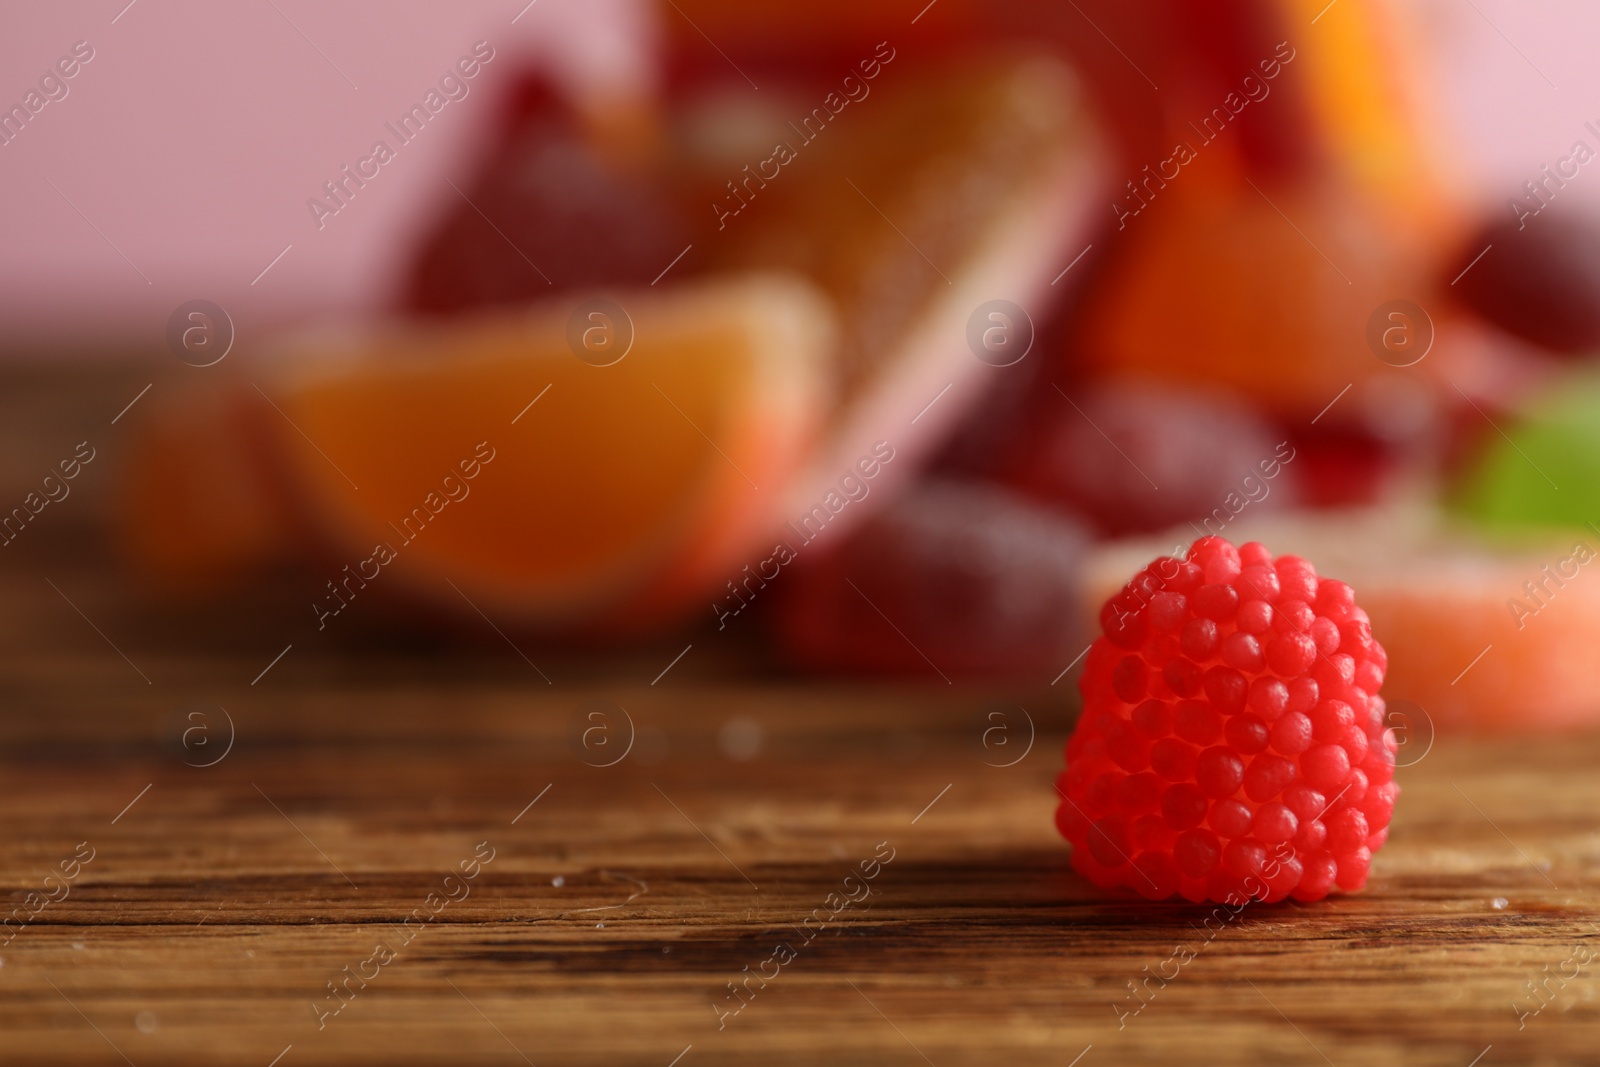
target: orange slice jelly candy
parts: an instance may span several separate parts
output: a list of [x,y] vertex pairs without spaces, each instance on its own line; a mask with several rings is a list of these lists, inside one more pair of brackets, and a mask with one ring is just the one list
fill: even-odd
[[[599,319],[574,318],[564,304],[486,314],[428,326],[391,326],[305,336],[282,344],[273,367],[228,401],[245,418],[254,482],[274,489],[317,550],[364,573],[393,571],[392,586],[460,607],[447,579],[483,608],[522,622],[640,626],[685,609],[684,598],[737,571],[745,550],[778,525],[778,492],[806,455],[820,426],[832,317],[825,300],[793,278],[751,276],[743,281],[710,281],[668,292],[620,293]],[[138,482],[161,491],[134,492],[129,503],[130,545],[158,568],[191,564],[163,547],[192,537],[176,525],[218,492],[206,466],[192,462],[170,433],[148,437]],[[586,329],[612,331],[596,351],[583,347]],[[208,560],[222,569],[232,563],[226,544]],[[197,432],[225,422],[190,417]],[[233,527],[213,524],[207,534],[228,537]]]

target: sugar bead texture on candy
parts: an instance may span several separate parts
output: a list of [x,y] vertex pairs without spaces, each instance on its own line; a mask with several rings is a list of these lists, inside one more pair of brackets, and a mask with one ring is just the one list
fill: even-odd
[[1071,842],[1073,867],[1101,888],[1127,888],[1154,900],[1179,895],[1190,901],[1319,900],[1335,889],[1354,891],[1365,885],[1372,856],[1385,840],[1399,786],[1393,781],[1397,745],[1379,692],[1388,662],[1348,584],[1319,576],[1310,562],[1290,554],[1275,559],[1261,543],[1235,546],[1215,536],[1196,540],[1184,558],[1161,557],[1140,571],[1101,611],[1102,634],[1092,644],[1080,682],[1084,708],[1066,749],[1066,769],[1057,779],[1059,831]]

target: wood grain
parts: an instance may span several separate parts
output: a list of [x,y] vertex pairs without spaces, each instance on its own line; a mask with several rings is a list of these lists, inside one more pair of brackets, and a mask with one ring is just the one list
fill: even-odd
[[[93,535],[105,501],[87,486],[0,558],[0,868],[7,909],[22,907],[85,841],[95,855],[0,951],[0,1064],[362,1064],[1017,1064],[1196,1063],[1469,1064],[1594,1062],[1600,1024],[1592,962],[1600,887],[1600,736],[1495,740],[1446,735],[1399,777],[1405,791],[1367,892],[1311,906],[1255,906],[1208,925],[1209,908],[1103,899],[1073,874],[1052,823],[1052,783],[1071,713],[1066,681],[1001,691],[923,684],[825,683],[788,678],[765,663],[750,636],[704,633],[606,656],[506,642],[489,629],[420,636],[371,617],[322,640],[297,640],[303,604],[272,589],[210,608],[159,604],[138,592]],[[483,841],[495,857],[414,936],[402,925]],[[143,383],[131,380],[31,428],[66,440],[80,421],[106,418]],[[846,878],[887,847],[869,891],[809,940],[795,927],[850,889]],[[319,1029],[330,983],[367,961],[381,942],[397,954]],[[724,1025],[729,984],[764,966],[781,942],[793,955]],[[748,760],[728,756],[729,721],[761,743]],[[296,647],[253,685],[251,681],[290,640]],[[652,679],[689,642],[693,649],[653,686]]]
[[[292,1043],[284,1062],[515,1062],[666,1064],[688,1045],[694,1062],[1065,1062],[1088,1044],[1095,1061],[1466,1063],[1491,1043],[1515,1063],[1534,1053],[1578,1063],[1591,1054],[1598,1030],[1587,970],[1519,1031],[1514,1003],[1534,1007],[1523,986],[1594,938],[1594,742],[1490,743],[1445,739],[1405,774],[1402,812],[1367,893],[1314,906],[1255,907],[1207,928],[1208,909],[1101,900],[1069,871],[1051,823],[1051,787],[1065,716],[1060,700],[1031,702],[1042,729],[1034,750],[1013,768],[988,768],[975,709],[987,695],[696,682],[609,690],[657,747],[606,769],[588,766],[567,725],[593,693],[508,680],[509,665],[485,663],[448,683],[279,686],[233,705],[238,742],[215,768],[184,767],[182,747],[133,739],[160,734],[159,711],[102,691],[96,705],[114,745],[60,746],[35,723],[5,747],[3,868],[16,903],[82,840],[97,850],[65,900],[50,905],[5,947],[0,1022],[7,1061],[115,1062],[112,1042],[133,1062],[263,1063]],[[317,1028],[326,983],[407,935],[399,925],[482,840],[496,851],[463,900],[445,906],[337,1016]],[[795,929],[883,841],[894,850],[864,899],[807,943]],[[712,1004],[784,941],[796,957],[721,1030]],[[718,752],[716,728],[734,716],[762,725],[763,752],[738,764]],[[1125,983],[1165,973],[1138,1015]],[[1170,962],[1181,944],[1195,952],[1179,969]]]

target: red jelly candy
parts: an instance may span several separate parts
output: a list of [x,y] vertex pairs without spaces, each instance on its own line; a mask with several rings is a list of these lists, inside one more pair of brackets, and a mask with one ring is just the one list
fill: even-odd
[[687,216],[663,183],[606,161],[584,138],[576,112],[542,81],[532,78],[517,93],[502,141],[476,180],[458,192],[445,187],[440,198],[448,211],[417,254],[403,301],[409,309],[425,312],[450,312],[483,306],[519,303],[572,288],[649,283],[689,244]]
[[1544,218],[1500,219],[1476,232],[1465,244],[1458,261],[1449,265],[1454,290],[1465,304],[1491,322],[1528,341],[1564,353],[1591,351],[1600,344],[1600,227],[1580,217],[1556,213]]
[[1192,901],[1318,900],[1336,887],[1349,891],[1364,886],[1372,854],[1385,838],[1398,786],[1393,782],[1395,738],[1385,723],[1379,690],[1387,661],[1348,585],[1318,576],[1309,561],[1293,556],[1274,557],[1258,542],[1236,547],[1218,536],[1196,540],[1183,560],[1161,557],[1139,572],[1101,611],[1103,634],[1092,643],[1080,683],[1085,706],[1066,748],[1067,768],[1058,781],[1057,827],[1072,844],[1074,868],[1101,887],[1125,887],[1153,900],[1180,895]]
[[1187,521],[1201,521],[1230,494],[1258,510],[1295,500],[1297,475],[1290,467],[1295,450],[1273,434],[1271,427],[1248,406],[1226,395],[1116,383],[1060,396],[1046,389],[1046,401],[1054,401],[1051,421],[1024,441],[1013,481],[1040,498],[1061,505],[1093,522],[1100,531],[1113,536],[1166,528]]
[[[810,543],[790,539],[797,560],[773,579],[785,596],[778,622],[789,655],[807,665],[860,670],[890,670],[938,677],[1061,670],[1082,650],[1080,569],[1087,540],[1078,525],[995,486],[934,481],[916,487],[866,520],[840,544],[828,545],[832,530],[826,529]],[[1117,683],[1131,696],[1148,682],[1130,675]],[[740,601],[730,596],[722,606],[736,608],[756,590],[745,583]]]

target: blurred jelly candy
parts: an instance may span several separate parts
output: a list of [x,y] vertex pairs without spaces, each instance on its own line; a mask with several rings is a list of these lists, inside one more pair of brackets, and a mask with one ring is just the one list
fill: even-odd
[[1322,507],[1370,504],[1404,489],[1419,477],[1435,481],[1446,451],[1453,440],[1449,417],[1456,411],[1464,411],[1463,428],[1468,434],[1488,429],[1481,414],[1467,405],[1462,393],[1439,391],[1430,379],[1397,370],[1384,372],[1355,386],[1319,418],[1290,422],[1285,429],[1296,452],[1295,471],[1303,505]]
[[1037,496],[1083,516],[1101,532],[1114,535],[1153,530],[1188,521],[1226,524],[1243,507],[1274,507],[1297,498],[1294,448],[1245,403],[1217,391],[1115,383],[1070,391],[1044,384],[1040,406],[1049,417],[1022,441],[1011,481]]
[[[209,588],[286,548],[316,564],[302,580],[320,630],[347,607],[398,597],[471,617],[477,610],[506,624],[616,633],[680,621],[783,522],[782,491],[806,462],[824,416],[832,317],[827,302],[801,278],[753,275],[618,292],[617,301],[638,329],[629,352],[592,363],[576,351],[566,302],[417,323],[400,321],[316,332],[281,340],[254,378],[151,411],[130,451],[123,512],[125,544],[148,570],[174,584]],[[247,518],[283,539],[266,539],[248,527]]]
[[[889,44],[876,51],[876,79],[849,78],[857,103],[831,92],[797,125],[781,112],[771,117],[773,138],[739,168],[717,160],[706,177],[707,219],[716,223],[702,260],[707,269],[785,269],[805,273],[836,301],[841,313],[840,383],[847,401],[901,360],[907,349],[927,345],[929,325],[957,315],[964,324],[977,304],[1000,295],[1026,307],[1056,293],[1047,284],[1084,245],[1080,235],[1099,177],[1098,139],[1086,115],[1078,81],[1066,65],[1033,53],[968,58],[918,69]],[[947,374],[919,380],[918,391],[932,384],[921,403],[952,380]],[[964,344],[948,346],[963,371],[976,363]],[[946,414],[936,407],[929,418],[938,423]]]
[[[1373,310],[1398,293],[1417,292],[1428,278],[1432,253],[1420,234],[1387,219],[1379,204],[1333,184],[1270,186],[1227,183],[1199,172],[1181,174],[1159,191],[1114,236],[1121,245],[1089,301],[1079,346],[1094,368],[1109,375],[1213,384],[1236,392],[1277,415],[1311,418],[1349,386],[1389,369],[1368,347],[1364,336]],[[1446,357],[1436,351],[1421,365],[1431,370]]]
[[[1027,50],[913,66],[913,57],[888,45],[875,52],[876,77],[833,75],[834,85],[855,95],[801,96],[817,105],[795,121],[777,84],[759,94],[773,108],[747,120],[761,135],[730,158],[708,148],[698,160],[711,234],[692,253],[695,269],[708,271],[785,270],[805,275],[835,301],[840,323],[832,433],[788,498],[791,515],[809,509],[875,442],[887,438],[901,456],[882,476],[888,484],[904,480],[946,439],[954,423],[1001,382],[1027,376],[1043,354],[1003,367],[969,348],[967,328],[978,308],[1000,298],[1028,310],[1046,308],[1058,292],[1050,283],[1089,241],[1086,231],[1099,199],[1105,160],[1074,73],[1058,61]],[[735,102],[746,114],[762,103],[740,82],[728,98],[686,105],[683,127],[703,126],[707,110],[722,116]],[[894,494],[887,485],[865,505],[840,515],[849,523]]]
[[1600,520],[1600,377],[1590,373],[1568,377],[1546,395],[1529,405],[1519,424],[1504,427],[1504,434],[1487,434],[1482,438],[1483,452],[1465,474],[1454,503],[1463,513],[1493,526],[1562,526],[1593,532],[1593,524]]
[[1576,352],[1600,347],[1600,230],[1591,220],[1576,218],[1569,213],[1536,218],[1502,219],[1479,228],[1465,243],[1461,255],[1445,272],[1465,305],[1499,327],[1534,344],[1562,352]]
[[[880,444],[900,454],[864,498],[828,523],[827,537],[843,542],[847,524],[868,515],[943,437],[951,415],[977,399],[999,368],[973,357],[961,329],[977,305],[999,296],[1025,306],[1041,296],[1081,241],[1099,158],[1070,70],[1028,55],[910,76],[891,94],[882,70],[867,104],[818,97],[825,133],[800,134],[778,109],[775,125],[799,156],[757,180],[684,137],[670,141],[660,172],[702,195],[701,227],[746,204],[659,286],[652,284],[685,249],[669,244],[659,259],[622,254],[638,204],[602,202],[584,182],[548,182],[544,163],[533,164],[533,194],[517,185],[519,150],[574,165],[568,176],[612,168],[609,152],[591,151],[551,100],[533,108],[535,136],[508,144],[483,189],[519,212],[527,240],[484,219],[498,209],[473,195],[419,269],[412,302],[439,310],[506,301],[528,304],[417,323],[401,319],[289,339],[275,351],[270,375],[228,397],[244,414],[168,409],[131,462],[140,471],[125,509],[127,542],[154,572],[201,587],[247,572],[275,549],[346,566],[316,596],[355,592],[376,573],[392,573],[371,596],[403,591],[419,605],[479,606],[496,620],[601,636],[671,625],[717,596],[744,563],[765,557],[785,524],[840,495],[841,475]],[[272,537],[239,538],[227,522],[172,527],[204,512],[227,465],[250,468],[229,482],[256,495]],[[469,488],[454,472],[478,442],[499,457]],[[540,275],[521,256],[547,240],[570,257]],[[209,464],[190,458],[218,427],[231,441]],[[598,212],[597,235],[569,229],[568,208]],[[472,499],[431,526],[449,490]],[[565,285],[600,282],[607,291],[544,295]],[[398,568],[374,557],[374,545],[392,543]],[[741,202],[728,188],[734,175],[748,181]],[[674,115],[676,131],[695,116]]]
[[515,96],[501,140],[475,180],[462,189],[443,189],[444,217],[418,251],[403,300],[405,307],[424,312],[451,312],[479,306],[518,303],[579,286],[649,284],[686,247],[691,229],[682,206],[671,194],[664,180],[647,166],[624,166],[587,138],[579,114],[542,80],[529,78]]
[[1397,457],[1391,443],[1371,433],[1341,423],[1328,428],[1310,427],[1292,437],[1303,504],[1322,507],[1369,503],[1378,498],[1397,465]]
[[[1458,238],[1457,212],[1425,149],[1416,73],[1396,57],[1413,52],[1405,18],[1389,3],[1363,2],[1341,5],[1341,22],[1319,21],[1314,33],[1299,30],[1318,14],[1295,0],[1272,0],[1261,15],[1284,26],[1271,57],[1279,69],[1271,95],[1246,103],[1238,92],[1198,104],[1198,115],[1266,113],[1286,103],[1304,111],[1307,145],[1296,145],[1315,165],[1265,168],[1229,127],[1217,132],[1206,118],[1173,124],[1175,144],[1167,160],[1138,162],[1117,192],[1108,223],[1116,252],[1089,306],[1079,346],[1096,368],[1112,374],[1214,384],[1236,391],[1279,416],[1310,419],[1347,387],[1386,369],[1362,340],[1372,309],[1395,298],[1427,302],[1438,258]],[[1436,350],[1419,373],[1435,376],[1452,354]]]
[[794,575],[779,579],[786,583],[777,625],[789,654],[804,665],[950,676],[1062,669],[1079,653],[1085,640],[1080,603],[1080,569],[1087,541],[1080,525],[995,486],[929,481],[915,487],[853,531],[848,540],[815,557],[816,547],[800,546]]

